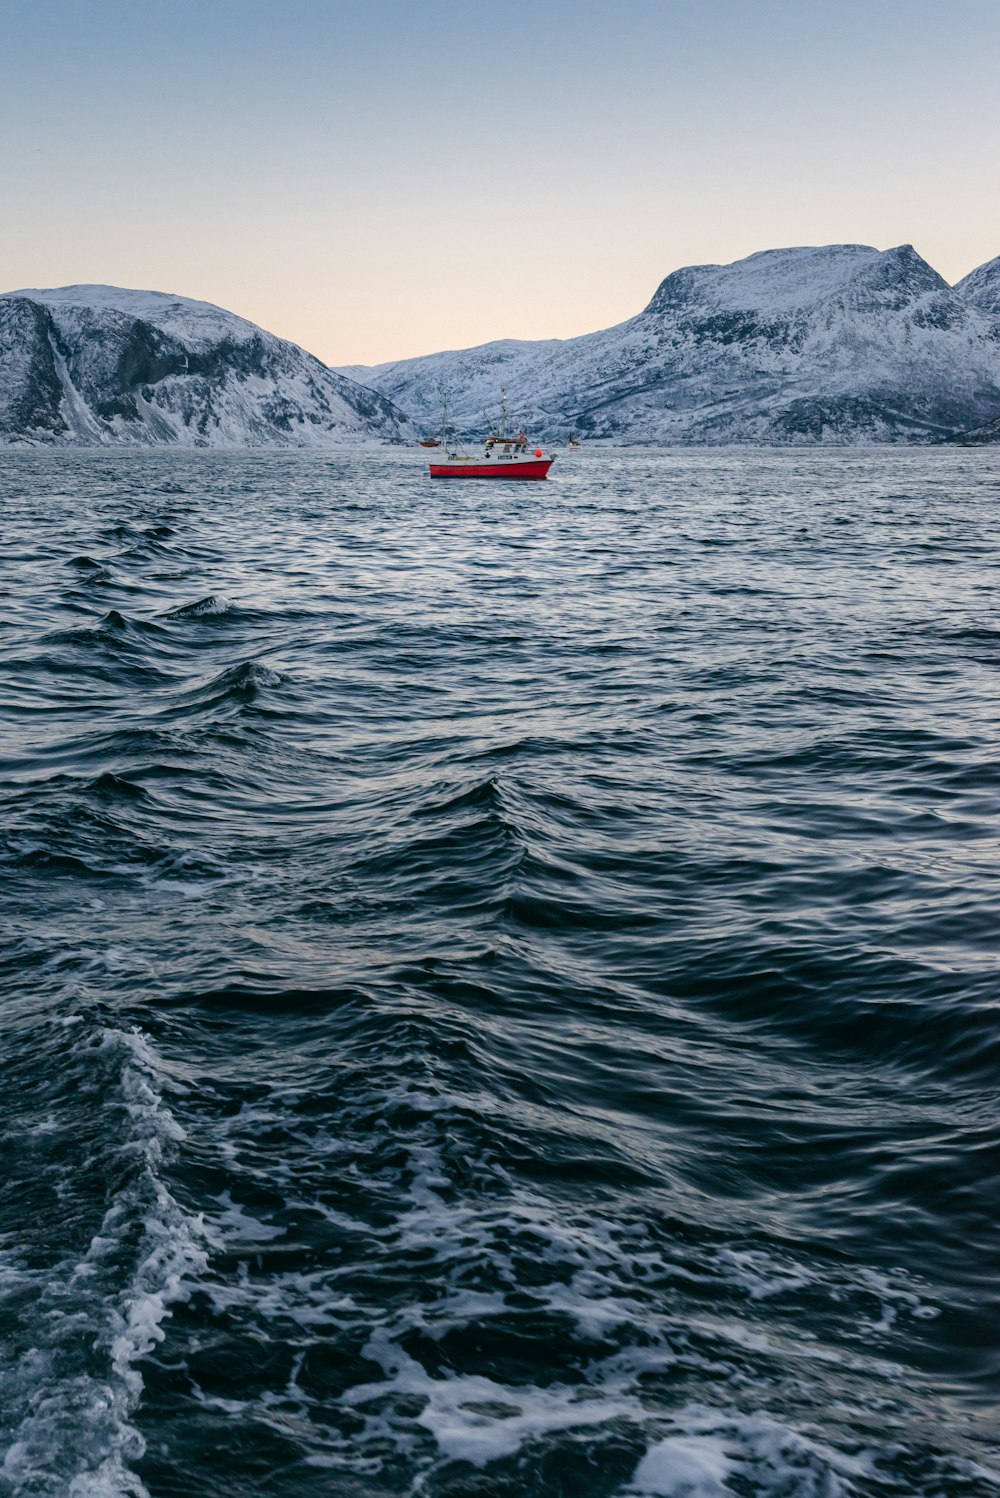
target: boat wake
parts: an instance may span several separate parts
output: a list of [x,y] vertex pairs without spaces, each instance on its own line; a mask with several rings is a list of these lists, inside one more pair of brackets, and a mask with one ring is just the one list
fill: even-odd
[[[74,1175],[79,1167],[112,1175],[117,1183],[110,1204],[79,1257],[70,1252],[38,1265],[39,1252],[17,1254],[7,1233],[0,1265],[0,1300],[16,1354],[0,1371],[0,1405],[5,1452],[0,1475],[0,1491],[14,1498],[113,1498],[145,1498],[146,1488],[134,1470],[147,1444],[131,1419],[144,1387],[139,1365],[164,1338],[164,1323],[207,1262],[202,1220],[181,1208],[162,1179],[161,1170],[184,1136],[165,1102],[157,1059],[140,1031],[99,1027],[87,1038],[84,1019],[74,1016],[61,1020],[71,1046],[57,1045],[53,1063],[70,1066],[78,1099],[77,1126],[86,1139],[88,1154],[78,1162],[58,1162],[74,1149],[55,1123],[42,1133],[48,1147],[34,1166],[46,1176],[46,1190],[73,1209]],[[115,1138],[104,1131],[111,1118],[122,1122]]]

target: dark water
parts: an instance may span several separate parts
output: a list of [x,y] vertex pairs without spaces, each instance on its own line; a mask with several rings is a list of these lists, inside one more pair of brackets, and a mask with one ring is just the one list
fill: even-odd
[[0,1213],[0,1494],[217,1498],[230,1495],[754,1498],[980,1498],[1000,1491],[998,1276],[998,729],[1000,455],[888,451],[566,456],[546,486],[433,486],[416,455],[10,455],[3,459],[2,1139]]

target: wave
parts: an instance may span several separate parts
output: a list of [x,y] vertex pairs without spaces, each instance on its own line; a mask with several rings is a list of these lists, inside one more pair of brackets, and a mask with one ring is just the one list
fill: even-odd
[[92,794],[101,798],[116,799],[120,798],[133,801],[150,801],[150,794],[144,787],[122,776],[109,771],[104,771],[87,785],[86,789]]
[[180,1493],[229,1498],[255,1488],[375,1495],[633,1498],[923,1498],[995,1495],[995,1226],[988,1210],[997,1145],[994,643],[980,538],[997,456],[892,459],[875,450],[851,454],[674,454],[604,453],[543,495],[420,494],[409,455],[38,454],[0,478],[15,599],[1,629],[10,686],[0,707],[3,1009],[0,1228],[2,1494],[41,1498]]
[[262,661],[250,660],[229,667],[181,695],[181,701],[204,706],[216,705],[228,699],[250,701],[261,691],[281,686],[287,679],[285,675]]
[[145,651],[151,644],[165,640],[163,628],[153,621],[127,616],[117,609],[110,609],[93,624],[55,631],[41,637],[42,643],[50,647],[54,645],[72,646],[112,653]]
[[[146,1445],[132,1418],[144,1388],[138,1365],[164,1337],[164,1323],[206,1263],[206,1243],[200,1218],[185,1212],[166,1186],[160,1172],[185,1136],[165,1103],[156,1056],[140,1032],[102,1028],[86,1043],[73,1046],[82,1128],[104,1132],[101,1110],[122,1115],[122,1134],[99,1144],[111,1175],[121,1177],[82,1257],[57,1259],[40,1269],[15,1263],[2,1266],[15,1289],[7,1308],[23,1351],[3,1368],[4,1490],[13,1495],[117,1495],[146,1498],[147,1489],[133,1470]],[[60,1175],[73,1167],[53,1150],[50,1170]]]
[[229,600],[219,594],[210,594],[192,603],[178,606],[164,612],[160,617],[173,620],[194,619],[220,617],[236,612],[236,606]]

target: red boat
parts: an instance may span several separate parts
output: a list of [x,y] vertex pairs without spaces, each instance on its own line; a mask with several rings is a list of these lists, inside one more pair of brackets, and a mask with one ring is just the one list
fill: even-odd
[[429,464],[430,477],[438,478],[487,478],[513,480],[518,479],[545,479],[554,461],[554,457],[545,455],[540,448],[529,454],[512,443],[507,446],[513,450],[487,451],[481,459],[449,451],[444,461]]
[[461,452],[451,443],[446,446],[445,460],[429,463],[430,476],[436,478],[480,478],[514,480],[537,480],[546,478],[555,458],[539,448],[529,450],[526,434],[509,435],[506,430],[507,394],[503,390],[502,415],[499,429],[486,439],[484,452],[481,457],[473,457]]

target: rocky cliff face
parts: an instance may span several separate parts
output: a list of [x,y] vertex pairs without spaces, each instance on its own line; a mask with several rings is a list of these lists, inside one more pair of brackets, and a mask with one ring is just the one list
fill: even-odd
[[687,267],[666,278],[642,313],[615,328],[567,341],[505,342],[352,372],[405,408],[418,424],[435,425],[445,390],[458,428],[480,432],[484,406],[494,410],[501,385],[507,386],[516,405],[516,418],[551,439],[572,428],[588,437],[625,442],[722,442],[841,443],[937,440],[1000,418],[1000,294],[1000,260],[952,288],[908,245],[882,252],[861,245],[765,251],[728,266]]
[[374,439],[397,440],[410,435],[405,416],[386,397],[329,370],[310,354],[217,307],[185,298],[99,286],[78,286],[17,292],[0,297],[0,442],[103,444],[177,443],[187,446],[318,445]]

